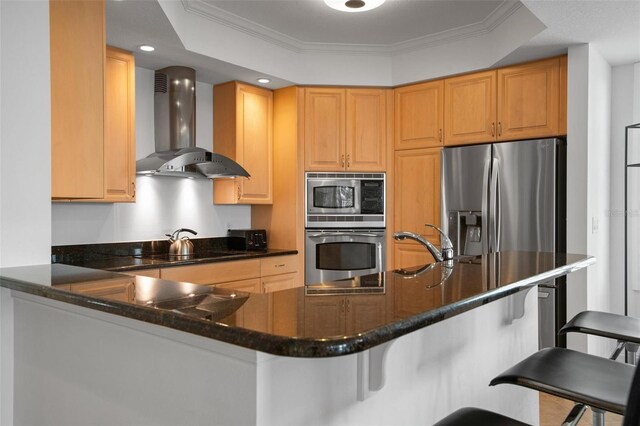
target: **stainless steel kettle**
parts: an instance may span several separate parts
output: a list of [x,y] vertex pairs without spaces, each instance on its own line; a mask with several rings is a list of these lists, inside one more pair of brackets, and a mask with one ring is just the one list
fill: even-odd
[[179,234],[182,232],[188,232],[194,235],[198,233],[190,229],[185,228],[181,228],[170,234],[164,234],[170,239],[168,240],[171,244],[169,250],[169,254],[172,256],[180,256],[184,257],[189,256],[193,254],[193,244],[190,240],[188,236],[183,236],[181,239]]

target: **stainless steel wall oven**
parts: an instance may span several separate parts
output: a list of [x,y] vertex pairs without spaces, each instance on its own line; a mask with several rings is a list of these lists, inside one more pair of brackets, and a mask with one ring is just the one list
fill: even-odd
[[386,185],[384,173],[313,173],[309,172],[305,174],[306,181],[305,196],[305,224],[306,228],[305,243],[305,285],[354,277],[384,271],[386,259],[385,208]]

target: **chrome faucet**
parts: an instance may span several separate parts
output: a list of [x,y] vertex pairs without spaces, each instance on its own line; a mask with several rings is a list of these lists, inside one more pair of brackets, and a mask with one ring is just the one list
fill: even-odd
[[394,234],[394,239],[401,240],[408,238],[416,241],[423,245],[431,254],[437,262],[444,262],[445,266],[452,266],[453,262],[453,244],[446,234],[445,234],[437,227],[431,224],[426,224],[424,225],[433,228],[440,233],[441,239],[441,251],[430,242],[420,235],[410,232],[398,232]]

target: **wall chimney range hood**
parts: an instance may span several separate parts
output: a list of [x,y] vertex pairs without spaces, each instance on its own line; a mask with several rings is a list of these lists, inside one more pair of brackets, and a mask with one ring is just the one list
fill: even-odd
[[197,178],[226,178],[249,177],[249,173],[241,166],[227,157],[195,146],[195,119],[196,115],[195,92],[195,70],[187,67],[173,66],[155,71],[154,107],[155,135],[155,152],[136,162],[136,173],[146,175]]

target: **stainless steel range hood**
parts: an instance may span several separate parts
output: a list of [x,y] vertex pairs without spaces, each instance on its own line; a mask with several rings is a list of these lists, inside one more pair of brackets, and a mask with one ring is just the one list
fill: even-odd
[[241,166],[229,158],[195,146],[195,119],[196,113],[195,94],[195,70],[187,67],[174,66],[161,69],[155,72],[155,92],[154,97],[155,111],[154,115],[155,127],[155,152],[136,162],[136,173],[145,175],[202,178],[224,178],[249,177],[249,173]]

